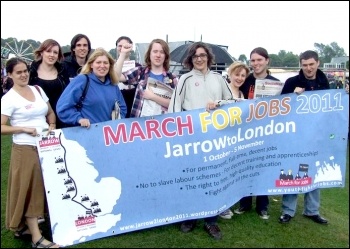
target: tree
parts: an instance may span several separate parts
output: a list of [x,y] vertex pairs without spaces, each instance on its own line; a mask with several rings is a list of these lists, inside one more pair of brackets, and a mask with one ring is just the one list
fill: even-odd
[[329,45],[325,45],[321,43],[314,43],[314,47],[315,47],[319,55],[320,64],[322,65],[325,63],[330,63],[332,58],[346,56],[344,48],[338,47],[340,46],[336,43],[338,42],[333,42]]
[[[328,45],[325,45],[321,43],[314,43],[315,50],[318,52],[321,66],[322,64],[331,62],[331,58],[346,56],[344,48],[339,47],[338,42],[333,42]],[[295,55],[291,52],[286,52],[286,50],[280,50],[278,54],[270,54],[270,67],[299,67],[299,56]],[[9,49],[9,45],[15,47],[14,43],[17,43],[21,51],[28,52],[27,46],[31,46],[33,51],[40,46],[41,42],[30,39],[23,41],[18,41],[16,38],[10,37],[6,39],[1,38],[1,47]],[[62,50],[64,54],[70,52],[70,45],[65,45],[61,44]],[[248,64],[249,60],[243,53],[238,58],[238,60]],[[115,48],[111,48],[109,52],[112,56],[112,57],[116,58],[116,53]],[[136,58],[135,51],[132,51],[130,57],[132,60]],[[27,55],[32,59],[34,59],[34,55]],[[349,62],[346,63],[346,68],[349,69]]]
[[298,67],[299,65],[299,57],[291,52],[287,52],[284,50],[280,50],[278,54],[279,55],[273,54],[269,54],[270,60],[270,66],[273,67]]
[[71,52],[70,49],[70,45],[64,45],[66,46],[61,46],[62,50],[62,53],[68,56],[68,54],[69,56]]
[[298,67],[299,65],[299,56],[294,54],[291,51],[287,52],[284,50],[280,50],[278,54],[279,59],[282,61],[282,66],[285,67]]
[[270,66],[273,67],[281,67],[283,66],[282,61],[278,55],[274,54],[269,54],[270,60]]
[[281,61],[283,61],[285,56],[287,55],[285,54],[287,54],[285,50],[280,50],[278,54],[279,57]]
[[[114,48],[109,51],[109,52],[112,56],[115,60],[116,58],[117,60],[116,49]],[[136,52],[132,50],[130,53],[130,58],[131,60],[135,60],[136,56],[135,53]]]
[[37,49],[40,45],[41,43],[39,41],[31,40],[33,39],[28,39],[27,42],[28,43],[35,49]]
[[109,52],[114,59],[116,59],[116,49],[114,48],[109,51]]
[[288,52],[285,56],[283,60],[283,65],[286,67],[298,67],[299,65],[299,60],[298,56],[293,54],[292,52]]
[[247,64],[247,60],[248,61],[246,56],[243,54],[241,54],[238,59],[240,61],[245,63],[246,64]]

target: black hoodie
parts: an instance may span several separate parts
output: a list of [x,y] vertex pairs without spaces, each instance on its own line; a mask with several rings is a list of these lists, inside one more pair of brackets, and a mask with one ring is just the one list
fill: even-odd
[[[305,89],[305,91],[315,90],[319,90],[330,89],[329,83],[327,78],[325,74],[319,69],[317,69],[316,75],[316,79],[314,80],[310,80],[306,79],[302,70],[301,68],[298,75],[291,77],[287,79],[283,88],[281,94],[293,93],[296,87],[306,88]],[[313,85],[311,84],[314,83]]]
[[75,56],[69,55],[64,60],[62,64],[67,73],[69,78],[73,78],[77,76],[80,72],[82,67],[77,63]]

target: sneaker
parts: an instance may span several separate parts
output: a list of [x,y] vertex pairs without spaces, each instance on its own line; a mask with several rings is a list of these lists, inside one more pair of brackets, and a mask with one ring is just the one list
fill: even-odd
[[220,230],[217,224],[210,225],[206,223],[204,226],[205,231],[207,231],[210,236],[217,240],[218,240],[222,238],[222,235]]
[[196,225],[196,220],[188,220],[183,222],[182,221],[180,228],[181,231],[185,233],[192,231],[194,229]]
[[39,216],[38,219],[38,224],[44,223],[45,222],[45,218]]
[[234,213],[239,214],[239,215],[244,213],[249,210],[244,207],[240,207],[240,208],[234,210]]
[[265,210],[263,210],[258,213],[260,217],[261,218],[266,220],[269,219],[269,215],[267,211]]
[[219,215],[221,218],[226,219],[231,219],[234,214],[233,213],[230,209],[228,209],[226,210],[220,214]]

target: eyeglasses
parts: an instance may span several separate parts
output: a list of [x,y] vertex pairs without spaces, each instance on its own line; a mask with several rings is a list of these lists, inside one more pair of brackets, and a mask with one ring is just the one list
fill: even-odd
[[198,58],[205,59],[207,56],[207,54],[203,53],[198,55],[193,55],[192,58],[193,60],[197,60]]

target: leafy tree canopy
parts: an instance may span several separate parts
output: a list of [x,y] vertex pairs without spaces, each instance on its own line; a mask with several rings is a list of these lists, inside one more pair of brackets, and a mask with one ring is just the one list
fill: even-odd
[[[30,60],[34,60],[33,52],[40,46],[41,42],[31,39],[18,41],[16,38],[10,37],[6,39],[1,38],[1,47],[5,48],[10,49],[13,54],[17,53],[22,54],[29,58]],[[346,56],[344,48],[340,47],[337,42],[333,42],[327,45],[320,43],[314,43],[315,51],[317,51],[319,55],[321,65],[331,62],[331,58]],[[299,55],[294,54],[285,50],[280,50],[277,55],[275,54],[270,54],[270,67],[299,67]],[[238,60],[248,64],[249,60],[245,54],[241,54],[238,59]],[[63,53],[70,53],[70,45],[61,45]],[[108,51],[116,59],[116,51],[114,47]],[[130,58],[135,60],[135,52],[132,50]],[[347,61],[346,68],[349,69],[349,64]]]

